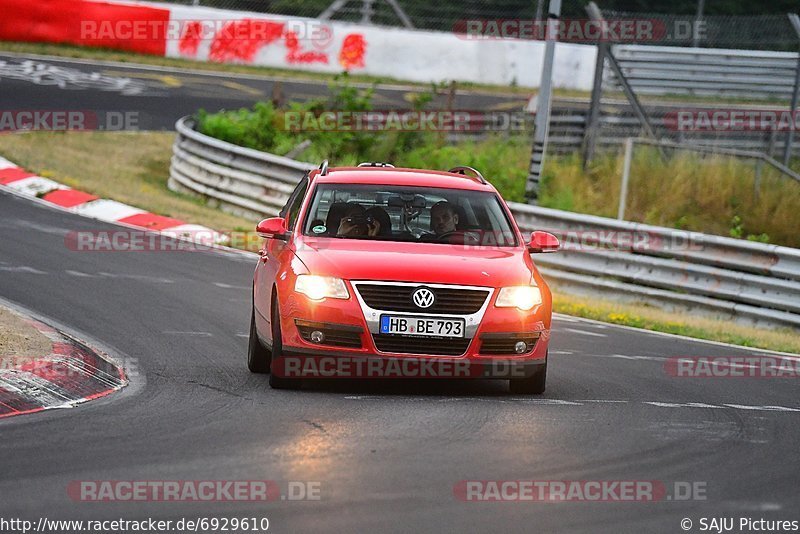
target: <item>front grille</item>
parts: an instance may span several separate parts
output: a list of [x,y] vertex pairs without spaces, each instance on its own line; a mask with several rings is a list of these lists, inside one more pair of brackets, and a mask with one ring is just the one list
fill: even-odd
[[321,331],[324,335],[324,340],[318,345],[323,345],[353,348],[362,348],[361,334],[361,330],[351,329],[339,329],[332,325],[327,325],[323,323],[317,324],[308,323],[310,324],[297,324],[297,328],[302,338],[310,343],[314,343],[311,339],[311,332],[316,330]]
[[437,355],[458,356],[465,353],[471,340],[468,338],[429,338],[413,336],[378,334],[373,334],[373,339],[378,350],[384,352],[411,354]]
[[[533,333],[519,334],[509,333],[507,334],[494,334],[481,336],[480,354],[495,355],[509,354],[510,355],[527,353],[532,350],[539,336],[539,333]],[[527,347],[525,352],[518,354],[515,350],[515,344],[520,341],[526,342]]]
[[434,294],[434,304],[428,308],[420,308],[415,305],[412,299],[412,293],[421,286],[365,284],[357,284],[356,288],[366,304],[372,308],[380,310],[403,312],[421,312],[435,314],[453,314],[466,315],[478,312],[481,308],[489,295],[489,291],[484,289],[471,289],[428,287]]

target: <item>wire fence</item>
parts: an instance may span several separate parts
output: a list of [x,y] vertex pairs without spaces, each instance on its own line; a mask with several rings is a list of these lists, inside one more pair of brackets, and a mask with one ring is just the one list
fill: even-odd
[[[407,19],[414,28],[447,32],[462,28],[466,20],[519,20],[532,21],[545,19],[548,0],[542,0],[540,7],[536,0],[445,0],[437,2],[424,0],[165,0],[173,3],[310,18],[318,18],[327,12],[332,20],[365,23],[386,26],[404,26]],[[678,10],[669,4],[670,14],[613,10],[616,1],[598,2],[607,20],[648,20],[667,30],[654,41],[639,43],[650,44],[768,50],[798,50],[798,37],[785,14],[737,15],[704,15],[698,26],[695,13],[673,14]],[[575,20],[588,18],[582,2],[566,2],[562,10],[562,18]],[[562,35],[562,41],[586,43],[586,39],[582,36]],[[699,30],[695,39],[695,32],[685,30],[695,27]]]
[[[798,36],[786,14],[746,16],[720,15],[707,15],[697,19],[695,15],[677,15],[607,10],[603,8],[603,15],[608,20],[625,20],[640,19],[657,21],[667,32],[661,42],[645,43],[639,44],[656,44],[664,46],[696,46],[708,48],[722,48],[737,49],[798,51]],[[689,28],[696,31],[679,31],[684,28]]]

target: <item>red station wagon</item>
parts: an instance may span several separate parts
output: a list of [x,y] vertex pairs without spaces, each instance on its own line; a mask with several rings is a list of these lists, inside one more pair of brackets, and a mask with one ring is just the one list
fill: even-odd
[[459,167],[446,171],[397,168],[385,163],[365,163],[356,167],[328,168],[327,161],[301,179],[279,216],[259,222],[257,232],[265,239],[254,274],[248,364],[250,371],[269,374],[272,388],[297,388],[304,379],[328,377],[449,377],[509,379],[512,393],[542,393],[545,389],[551,314],[551,292],[532,260],[531,253],[552,252],[560,247],[555,235],[538,231],[524,239],[500,193],[473,168]]

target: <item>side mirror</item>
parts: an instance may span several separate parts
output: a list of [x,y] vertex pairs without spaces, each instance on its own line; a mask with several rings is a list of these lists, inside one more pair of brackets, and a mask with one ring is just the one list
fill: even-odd
[[261,237],[269,239],[277,239],[285,241],[287,240],[287,231],[285,219],[281,217],[272,217],[274,218],[263,219],[256,227],[256,232]]
[[528,251],[532,253],[545,253],[556,252],[560,247],[560,243],[557,237],[549,232],[539,231],[534,231],[531,235],[531,239],[528,245]]

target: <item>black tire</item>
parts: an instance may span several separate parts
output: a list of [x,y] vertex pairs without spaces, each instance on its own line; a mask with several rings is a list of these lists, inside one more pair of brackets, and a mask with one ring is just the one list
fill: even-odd
[[536,370],[534,374],[527,378],[515,379],[510,379],[509,389],[512,394],[541,394],[545,392],[546,386],[547,358],[546,355],[545,363]]
[[263,346],[258,337],[255,322],[255,310],[253,306],[251,313],[247,362],[250,372],[260,374],[269,373],[271,365],[271,352]]
[[[279,361],[282,355],[282,341],[280,325],[280,315],[278,310],[278,306],[276,302],[276,295],[273,295],[273,302],[275,302],[272,309],[272,317],[271,321],[272,331],[272,348],[271,361]],[[272,373],[269,378],[269,384],[272,389],[299,389],[302,385],[302,379],[294,378],[279,377]]]

